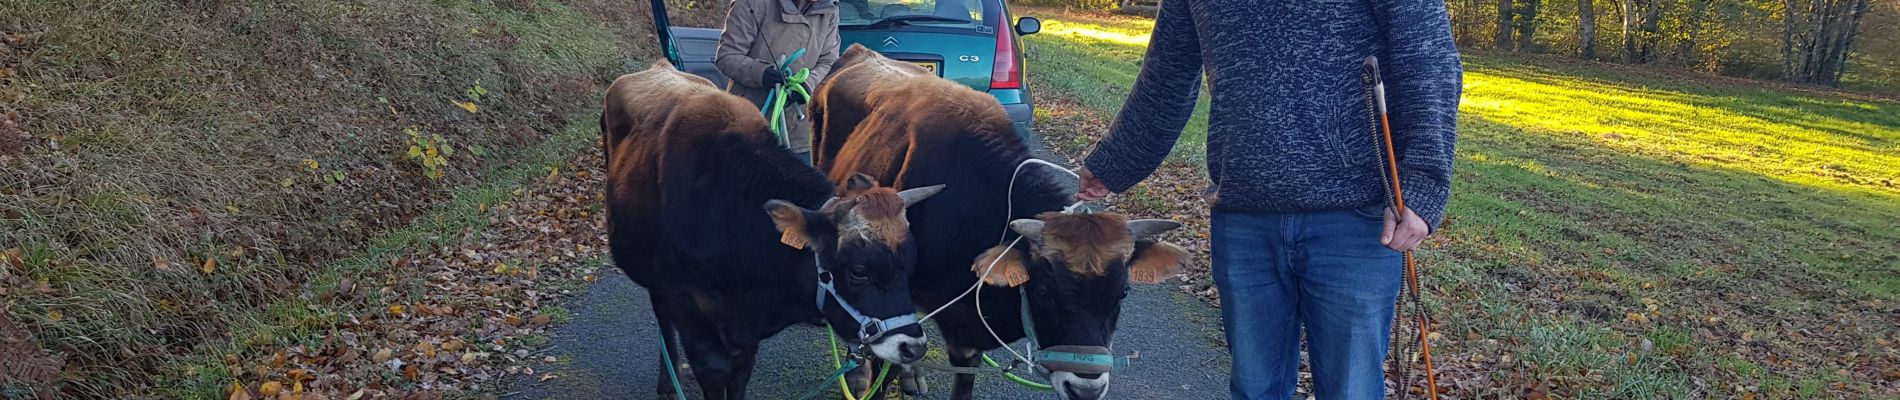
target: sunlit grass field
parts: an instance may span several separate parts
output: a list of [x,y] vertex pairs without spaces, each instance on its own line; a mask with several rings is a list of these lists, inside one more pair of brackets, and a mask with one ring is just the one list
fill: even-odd
[[[1900,392],[1900,352],[1895,347],[1900,301],[1900,104],[1852,94],[1776,89],[1740,81],[1688,77],[1605,64],[1467,54],[1457,171],[1448,220],[1423,256],[1443,343],[1436,346],[1442,384],[1461,394],[1517,398],[1538,390],[1570,398],[1732,398],[1891,397]],[[1045,95],[1071,99],[1106,118],[1119,108],[1137,72],[1152,23],[1144,19],[1029,9],[1020,13],[1044,18],[1043,32],[1029,37],[1031,83]],[[1193,161],[1204,155],[1206,97],[1174,156]]]

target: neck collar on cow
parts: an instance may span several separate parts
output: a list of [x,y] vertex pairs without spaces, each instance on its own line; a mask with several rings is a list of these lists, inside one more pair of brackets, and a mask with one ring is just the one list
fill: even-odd
[[821,316],[824,314],[828,297],[832,299],[858,324],[857,331],[860,344],[868,344],[897,329],[920,323],[918,317],[913,313],[906,313],[887,319],[883,319],[867,316],[844,299],[837,291],[833,274],[824,268],[818,253],[814,248],[814,265],[818,290],[815,291],[815,302],[817,310]]

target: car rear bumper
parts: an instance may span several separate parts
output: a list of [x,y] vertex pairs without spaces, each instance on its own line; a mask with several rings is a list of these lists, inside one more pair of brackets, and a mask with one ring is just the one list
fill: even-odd
[[1004,108],[1017,131],[1020,133],[1029,131],[1033,122],[1033,108],[1030,104],[1024,103],[1018,103],[1014,104],[1002,104]]

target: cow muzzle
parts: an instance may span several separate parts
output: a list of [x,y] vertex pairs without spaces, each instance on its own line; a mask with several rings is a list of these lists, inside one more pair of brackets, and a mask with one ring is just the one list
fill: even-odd
[[922,359],[928,351],[928,342],[921,334],[921,329],[915,329],[919,334],[914,335],[903,329],[893,332],[889,332],[868,344],[872,354],[884,361],[901,364],[909,364]]
[[1106,398],[1107,390],[1110,378],[1110,374],[1077,373],[1065,371],[1053,371],[1048,377],[1059,398],[1066,400],[1098,400]]
[[1048,372],[1047,378],[1055,387],[1058,397],[1069,400],[1097,400],[1105,397],[1111,372],[1126,366],[1126,359],[1112,355],[1111,350],[1104,346],[1090,346],[1059,345],[1048,347],[1036,353],[1036,363],[1039,369]]

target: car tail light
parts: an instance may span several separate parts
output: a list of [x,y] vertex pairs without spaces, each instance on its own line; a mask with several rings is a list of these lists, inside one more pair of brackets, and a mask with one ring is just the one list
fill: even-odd
[[992,57],[993,62],[992,79],[989,89],[1022,89],[1022,78],[1021,67],[1016,56],[1015,42],[1013,36],[1013,26],[1006,20],[997,30],[996,54]]

